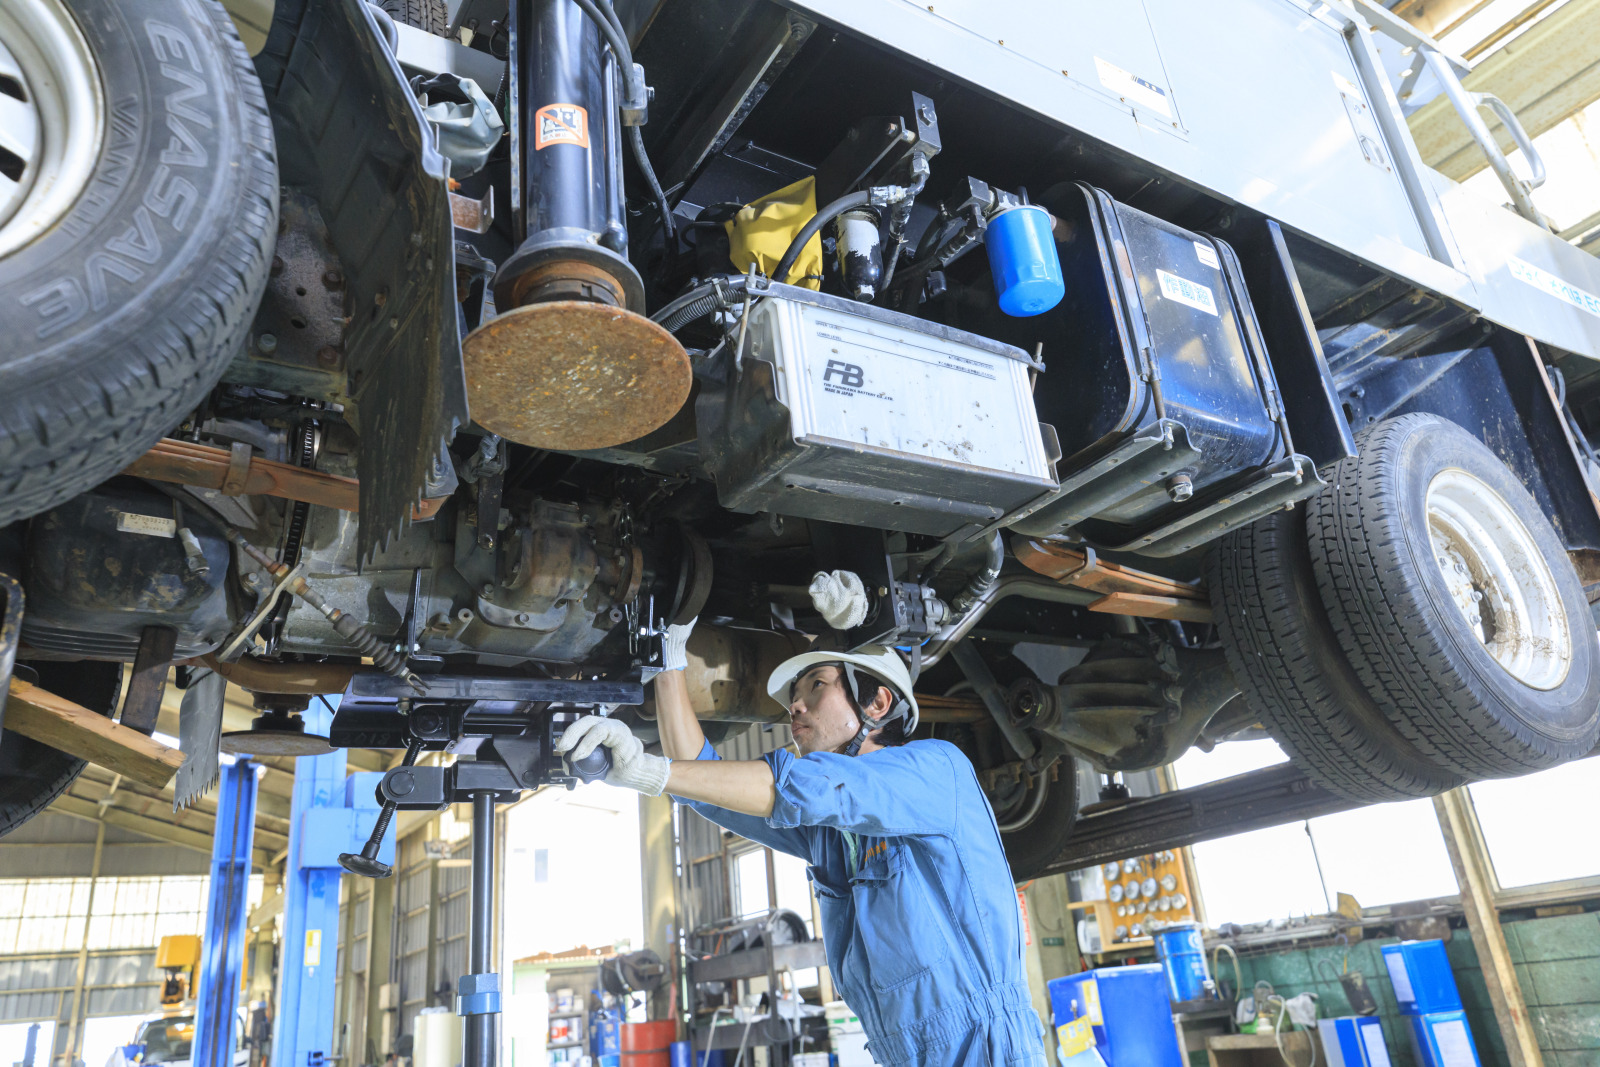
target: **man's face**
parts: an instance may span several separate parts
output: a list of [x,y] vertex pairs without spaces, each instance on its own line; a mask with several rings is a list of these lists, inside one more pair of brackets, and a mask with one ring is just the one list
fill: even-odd
[[802,673],[793,684],[789,707],[791,718],[791,730],[802,755],[818,751],[831,752],[838,751],[851,741],[859,730],[859,720],[846,694],[840,669],[831,665],[818,665]]
[[[794,683],[789,705],[792,733],[802,756],[814,752],[838,752],[852,740],[860,728],[860,721],[846,693],[840,668],[832,665],[817,665],[802,673]],[[875,717],[886,712],[889,701],[887,691],[880,688],[866,712]],[[874,747],[870,735],[862,750]]]

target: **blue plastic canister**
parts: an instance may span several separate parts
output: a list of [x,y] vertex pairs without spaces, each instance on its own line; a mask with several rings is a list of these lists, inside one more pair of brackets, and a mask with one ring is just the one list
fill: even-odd
[[1150,964],[1098,969],[1051,980],[1047,983],[1055,1027],[1086,1015],[1092,1020],[1097,1047],[1109,1067],[1184,1067],[1185,1058],[1177,1040],[1162,965]]
[[1419,1067],[1480,1067],[1480,1061],[1464,1010],[1455,1010],[1403,1016],[1408,1025],[1414,1057]]
[[1323,1062],[1329,1067],[1392,1067],[1380,1021],[1376,1016],[1351,1016],[1323,1019],[1319,1021],[1314,1040],[1319,1040],[1323,1051]]
[[1462,1009],[1462,1004],[1444,944],[1441,940],[1408,941],[1381,946],[1382,955],[1390,976],[1396,1000],[1402,1014],[1411,1015]]
[[1153,934],[1156,955],[1165,968],[1169,997],[1175,1002],[1196,1000],[1210,995],[1206,985],[1210,979],[1206,961],[1202,933],[1197,923],[1187,922],[1174,925]]
[[1064,298],[1065,285],[1049,213],[1035,205],[1022,205],[1002,211],[988,222],[985,241],[999,305],[1003,312],[1014,317],[1036,316],[1053,308]]

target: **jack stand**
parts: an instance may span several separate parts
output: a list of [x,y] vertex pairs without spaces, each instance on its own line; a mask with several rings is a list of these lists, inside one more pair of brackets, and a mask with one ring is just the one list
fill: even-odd
[[[388,827],[396,810],[438,811],[452,803],[471,802],[473,811],[468,973],[459,977],[455,1012],[464,1019],[462,1067],[495,1067],[497,1056],[497,1017],[501,1009],[500,975],[493,969],[495,803],[547,784],[574,785],[603,778],[612,766],[610,749],[600,745],[582,761],[569,761],[554,753],[554,744],[568,724],[599,706],[641,703],[642,683],[510,678],[433,678],[423,681],[421,693],[398,689],[388,675],[356,674],[328,732],[334,747],[406,749],[405,761],[382,776],[375,793],[382,810],[361,853],[341,853],[337,860],[345,870],[369,877],[389,877],[393,867],[377,859]],[[468,738],[479,738],[474,758],[459,759],[449,767],[415,765],[422,750],[449,751]],[[532,715],[525,710],[534,701],[545,707]]]

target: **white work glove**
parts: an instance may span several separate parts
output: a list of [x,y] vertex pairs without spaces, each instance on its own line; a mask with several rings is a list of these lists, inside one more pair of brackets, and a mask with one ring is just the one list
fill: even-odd
[[816,572],[808,590],[814,606],[832,628],[839,630],[848,630],[860,625],[865,619],[868,608],[867,594],[859,576],[852,571],[837,570],[830,572]]
[[697,621],[697,617],[684,624],[675,624],[667,627],[663,641],[662,652],[662,671],[685,670],[687,665],[686,644]]
[[604,780],[609,784],[629,788],[650,796],[661,796],[669,778],[671,761],[667,758],[646,753],[643,744],[623,722],[599,716],[586,716],[567,727],[555,746],[555,751],[575,761],[590,755],[598,745],[605,745],[611,750],[612,766]]

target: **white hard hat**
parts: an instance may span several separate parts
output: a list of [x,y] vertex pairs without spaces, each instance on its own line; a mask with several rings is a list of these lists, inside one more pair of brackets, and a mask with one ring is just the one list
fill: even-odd
[[[794,656],[782,662],[770,675],[767,684],[767,693],[787,709],[790,703],[790,689],[793,682],[805,671],[816,665],[846,664],[866,673],[889,687],[906,702],[906,735],[915,730],[920,716],[907,664],[894,649],[880,645],[867,645],[854,652],[810,651]],[[889,714],[883,721],[895,716]],[[880,722],[872,724],[875,729]]]

